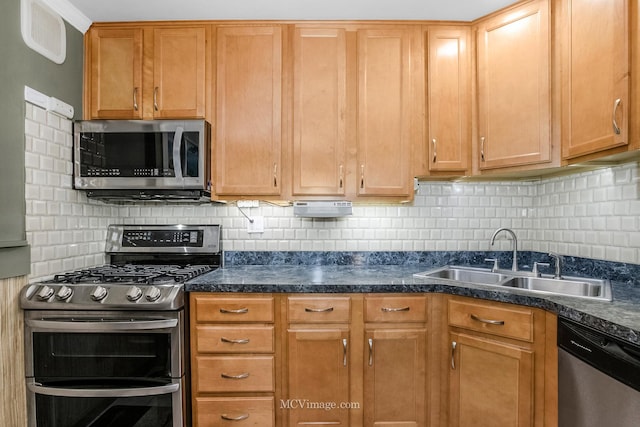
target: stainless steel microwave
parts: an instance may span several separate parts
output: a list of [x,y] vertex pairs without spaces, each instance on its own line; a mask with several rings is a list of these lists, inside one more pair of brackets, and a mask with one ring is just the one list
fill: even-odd
[[210,191],[210,124],[203,120],[90,120],[75,122],[73,147],[74,161],[74,189],[87,190],[89,197],[108,198],[158,199],[183,198],[196,198]]

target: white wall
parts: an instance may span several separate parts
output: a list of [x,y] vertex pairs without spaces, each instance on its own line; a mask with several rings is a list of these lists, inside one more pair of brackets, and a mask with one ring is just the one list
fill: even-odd
[[[30,280],[64,271],[103,263],[105,230],[109,223],[222,223],[225,251],[359,251],[490,250],[489,240],[493,231],[500,227],[510,227],[517,233],[520,250],[543,251],[551,250],[568,255],[640,264],[640,181],[638,164],[634,163],[538,181],[485,182],[479,183],[421,182],[413,204],[385,206],[355,206],[351,217],[330,220],[302,219],[293,216],[293,208],[262,204],[257,208],[244,209],[249,216],[260,215],[265,218],[265,233],[249,234],[246,230],[247,221],[235,205],[206,204],[202,205],[105,204],[87,199],[85,193],[71,189],[71,122],[27,103],[26,132],[26,177],[27,237],[32,247],[32,271]],[[493,249],[510,249],[510,242],[503,236]]]

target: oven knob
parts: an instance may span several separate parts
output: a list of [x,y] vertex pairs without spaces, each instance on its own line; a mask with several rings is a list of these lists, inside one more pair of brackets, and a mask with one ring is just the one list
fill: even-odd
[[160,297],[162,293],[160,289],[154,286],[152,286],[147,290],[146,294],[146,298],[149,302],[153,302],[157,301]]
[[134,302],[138,300],[142,297],[142,291],[139,287],[135,286],[132,286],[128,291],[126,295],[128,300],[132,302]]
[[56,298],[61,301],[67,300],[71,297],[73,293],[73,289],[67,286],[63,285],[58,291],[56,295]]
[[46,301],[50,299],[53,295],[54,293],[54,289],[49,286],[45,285],[43,285],[37,295],[38,299],[42,301]]
[[107,297],[108,291],[105,287],[101,286],[96,286],[91,294],[91,298],[95,301],[100,301]]

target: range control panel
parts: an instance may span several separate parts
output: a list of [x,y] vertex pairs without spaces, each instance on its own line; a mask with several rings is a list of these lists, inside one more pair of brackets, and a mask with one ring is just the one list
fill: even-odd
[[203,230],[173,231],[151,230],[126,230],[123,232],[122,243],[122,247],[202,247],[203,243]]
[[110,254],[125,253],[138,253],[159,254],[163,253],[186,254],[194,253],[207,254],[216,254],[221,252],[221,225],[147,225],[143,226],[131,225],[110,225],[107,232],[106,247],[106,252]]

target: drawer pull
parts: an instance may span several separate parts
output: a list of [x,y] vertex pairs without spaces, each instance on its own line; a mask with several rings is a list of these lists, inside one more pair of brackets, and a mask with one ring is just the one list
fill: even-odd
[[248,313],[249,309],[247,308],[234,309],[230,309],[220,308],[220,313],[227,314],[241,314]]
[[249,414],[242,414],[238,416],[234,417],[225,414],[221,414],[221,416],[220,416],[222,420],[231,421],[241,421],[246,419],[249,418]]
[[410,311],[410,307],[408,306],[404,307],[400,307],[398,308],[392,307],[382,307],[381,310],[383,312],[403,312]]
[[250,341],[250,339],[230,339],[225,337],[221,337],[220,339],[223,343],[242,344],[248,344]]
[[470,314],[471,319],[484,323],[492,325],[504,325],[506,321],[500,320],[484,319],[474,314]]
[[312,312],[316,313],[325,312],[332,312],[334,309],[334,307],[320,308],[313,308],[305,307],[305,312]]
[[233,379],[235,380],[244,379],[248,378],[250,374],[247,372],[244,373],[236,375],[230,375],[225,373],[221,373],[221,377],[225,379]]

